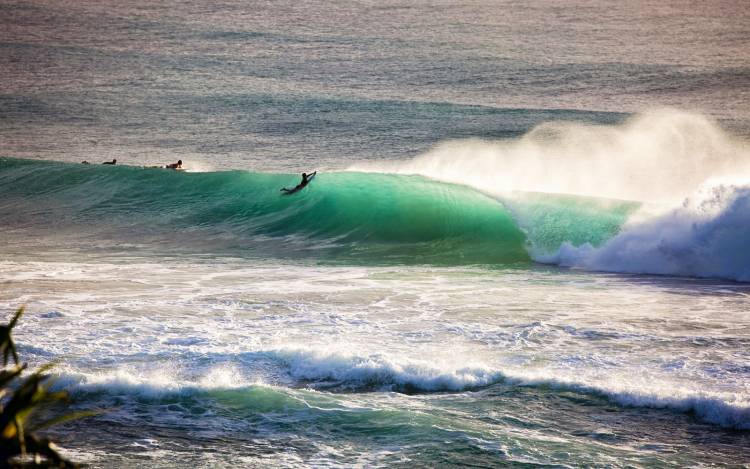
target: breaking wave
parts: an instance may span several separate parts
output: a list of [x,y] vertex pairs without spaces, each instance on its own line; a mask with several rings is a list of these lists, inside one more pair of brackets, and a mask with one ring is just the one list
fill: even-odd
[[81,165],[0,158],[0,220],[6,228],[71,229],[88,241],[108,239],[115,245],[123,241],[203,252],[225,252],[273,257],[314,258],[324,262],[457,265],[538,262],[603,271],[724,278],[750,281],[750,256],[744,248],[750,238],[750,152],[747,143],[729,136],[714,122],[702,116],[674,111],[660,111],[636,116],[620,124],[545,123],[517,140],[490,141],[466,140],[446,143],[412,161],[356,165],[348,172],[321,173],[306,189],[292,196],[281,196],[279,187],[295,185],[298,176],[240,171],[182,173],[146,168]]
[[[287,348],[259,353],[277,361],[300,386],[323,391],[391,391],[411,393],[450,392],[480,392],[485,388],[496,385],[551,389],[561,392],[575,392],[603,398],[623,407],[656,408],[691,414],[701,421],[728,428],[750,430],[750,399],[745,394],[693,388],[682,382],[661,381],[657,379],[633,381],[631,374],[613,375],[590,374],[581,369],[574,376],[561,371],[541,369],[531,370],[516,368],[503,369],[480,363],[463,364],[399,358],[385,354],[362,355],[302,348]],[[94,394],[130,395],[147,399],[161,399],[177,396],[189,397],[231,390],[237,393],[257,394],[259,389],[277,389],[277,393],[285,390],[244,375],[237,368],[218,366],[201,376],[186,378],[161,370],[145,374],[130,370],[115,370],[92,373],[67,372],[57,379],[57,386],[70,389],[74,395],[84,396]],[[252,400],[245,403],[252,406]]]

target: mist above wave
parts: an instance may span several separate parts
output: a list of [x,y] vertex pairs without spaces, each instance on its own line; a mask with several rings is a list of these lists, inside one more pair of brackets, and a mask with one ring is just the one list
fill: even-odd
[[471,186],[486,192],[498,194],[516,191],[546,192],[653,202],[678,202],[706,180],[714,177],[745,175],[750,179],[750,150],[747,143],[728,134],[713,120],[703,115],[676,110],[662,109],[635,115],[621,124],[603,125],[568,122],[548,122],[537,126],[520,138],[508,140],[488,140],[472,139],[448,141],[409,161],[358,164],[349,169],[368,171],[423,175],[434,179]]

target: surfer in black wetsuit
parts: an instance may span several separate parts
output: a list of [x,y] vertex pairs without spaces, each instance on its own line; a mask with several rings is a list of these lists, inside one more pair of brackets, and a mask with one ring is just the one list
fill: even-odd
[[165,168],[170,169],[182,169],[182,160],[178,160],[178,162],[177,163],[169,164],[166,165]]
[[301,188],[306,186],[312,178],[313,177],[318,173],[316,171],[310,174],[302,173],[302,180],[298,186],[299,187]]
[[287,194],[294,193],[304,188],[309,182],[317,173],[317,171],[310,174],[302,173],[302,181],[296,186],[292,189],[285,188],[279,189]]
[[108,165],[116,165],[117,160],[115,159],[114,158],[111,162],[107,161],[108,162],[104,162],[101,164]]

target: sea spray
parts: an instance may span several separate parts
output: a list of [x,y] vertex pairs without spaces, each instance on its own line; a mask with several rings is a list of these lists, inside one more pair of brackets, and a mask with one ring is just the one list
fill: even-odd
[[743,175],[750,179],[750,148],[747,141],[730,136],[714,121],[702,115],[674,110],[662,109],[635,115],[621,124],[610,125],[567,122],[546,122],[535,127],[520,138],[499,140],[466,139],[446,142],[411,160],[355,164],[349,169],[404,174],[416,174],[443,181],[466,185],[493,194],[505,194],[513,191],[575,194],[595,197],[649,202],[680,201],[706,180],[714,177]]

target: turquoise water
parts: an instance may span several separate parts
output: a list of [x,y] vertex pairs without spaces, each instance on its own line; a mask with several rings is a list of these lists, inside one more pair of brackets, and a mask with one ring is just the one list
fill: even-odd
[[[100,415],[48,430],[65,454],[92,467],[743,467],[750,458],[750,287],[750,118],[747,107],[749,11],[742,2],[687,6],[679,2],[608,5],[586,2],[488,3],[84,2],[13,1],[0,9],[0,309],[10,312],[23,303],[28,310],[15,334],[21,355],[33,367],[55,360],[56,387],[71,391],[71,409],[107,409]],[[316,178],[300,193],[285,197],[278,189],[298,184],[300,173],[318,170]],[[153,167],[184,160],[183,173]]]
[[[44,228],[51,216],[58,220],[57,226],[87,226],[89,230],[103,229],[119,243],[129,240],[111,231],[126,231],[131,238],[162,236],[164,249],[196,250],[200,253],[222,251],[244,256],[312,257],[320,261],[346,261],[355,263],[500,264],[531,261],[527,249],[556,249],[565,241],[599,244],[614,235],[638,204],[563,196],[532,194],[518,195],[508,202],[462,186],[436,182],[417,176],[339,172],[319,175],[315,184],[292,196],[282,195],[278,188],[295,184],[296,175],[236,171],[201,173],[180,173],[148,168],[92,166],[6,159],[0,160],[0,179],[3,183],[2,195],[7,205],[2,215],[12,220],[19,211],[26,214],[25,224]],[[197,243],[183,238],[180,232],[187,228]]]

